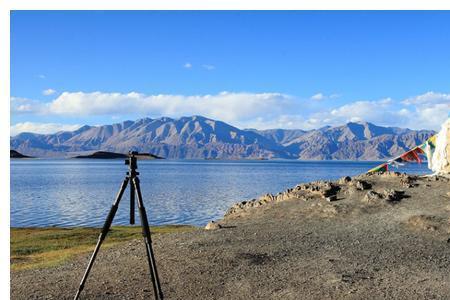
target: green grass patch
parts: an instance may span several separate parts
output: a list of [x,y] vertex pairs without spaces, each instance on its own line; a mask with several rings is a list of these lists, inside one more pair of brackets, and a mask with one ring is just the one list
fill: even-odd
[[[93,251],[97,242],[101,229],[97,228],[52,228],[11,228],[10,232],[11,242],[10,246],[11,258],[11,269],[16,270],[49,267],[58,265],[77,255],[88,252]],[[141,227],[135,226],[113,226],[102,245],[102,248],[106,248],[135,239],[142,239],[142,232]],[[197,228],[193,226],[183,225],[169,225],[165,226],[151,226],[151,233],[155,235],[196,230]]]

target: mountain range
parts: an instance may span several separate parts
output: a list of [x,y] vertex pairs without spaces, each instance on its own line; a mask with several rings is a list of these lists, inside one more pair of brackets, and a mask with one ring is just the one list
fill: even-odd
[[272,158],[314,160],[379,160],[398,155],[421,143],[435,132],[428,130],[414,130],[391,127],[384,127],[365,122],[357,123],[352,122],[336,127],[327,126],[319,129],[308,130],[294,129],[272,129],[268,130],[240,129],[221,121],[214,120],[200,116],[173,118],[164,117],[156,119],[147,118],[102,126],[84,126],[74,131],[63,131],[51,134],[21,133],[10,138],[10,148],[26,155],[41,157],[67,157],[99,151],[125,153],[131,150],[151,153],[160,157],[176,159],[268,159]]

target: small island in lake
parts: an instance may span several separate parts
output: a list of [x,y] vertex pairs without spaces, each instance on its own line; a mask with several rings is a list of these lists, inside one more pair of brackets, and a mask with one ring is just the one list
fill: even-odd
[[[79,155],[72,158],[94,159],[119,159],[128,157],[128,154],[110,152],[104,151],[98,151],[91,154],[85,155]],[[150,153],[140,153],[140,154],[136,156],[140,159],[163,159],[163,158]]]
[[10,150],[10,158],[33,158],[33,157],[22,154],[15,150]]

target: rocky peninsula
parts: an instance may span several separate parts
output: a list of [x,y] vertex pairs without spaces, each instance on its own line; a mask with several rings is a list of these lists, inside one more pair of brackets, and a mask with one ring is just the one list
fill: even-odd
[[[97,151],[95,152],[90,154],[84,155],[79,155],[72,158],[81,159],[120,159],[127,158],[128,154],[110,152],[106,151]],[[157,156],[150,153],[138,153],[140,154],[136,156],[140,159],[164,159],[161,157]]]
[[27,158],[33,158],[33,157],[25,155],[24,155],[21,153],[15,150],[10,150],[10,158],[18,159]]
[[[276,195],[268,194],[256,199],[238,203],[228,209],[223,219],[208,224],[207,228],[154,236],[154,246],[163,290],[167,299],[446,299],[450,293],[450,182],[446,176],[420,176],[388,172],[376,174],[342,178],[335,181],[320,181],[300,184]],[[81,299],[149,299],[152,293],[144,247],[140,239],[133,240],[100,251]],[[72,299],[91,253],[87,252],[57,266],[11,272],[11,299]]]

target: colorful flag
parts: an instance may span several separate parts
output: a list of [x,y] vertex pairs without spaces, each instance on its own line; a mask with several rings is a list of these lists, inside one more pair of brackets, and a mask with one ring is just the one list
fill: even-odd
[[369,170],[367,173],[382,172],[388,171],[388,166],[391,165],[395,167],[402,166],[402,162],[417,162],[421,164],[422,160],[420,156],[426,156],[429,164],[430,164],[433,153],[436,146],[436,136],[438,135],[434,135],[429,138],[422,144],[408,151],[397,157],[387,161],[386,163],[377,166]]
[[423,153],[423,152],[421,148],[417,147],[401,155],[400,158],[407,162],[417,162],[421,163],[422,160],[421,159],[418,155]]
[[388,164],[386,163],[379,165],[369,170],[368,173],[383,172],[389,171],[388,170]]

